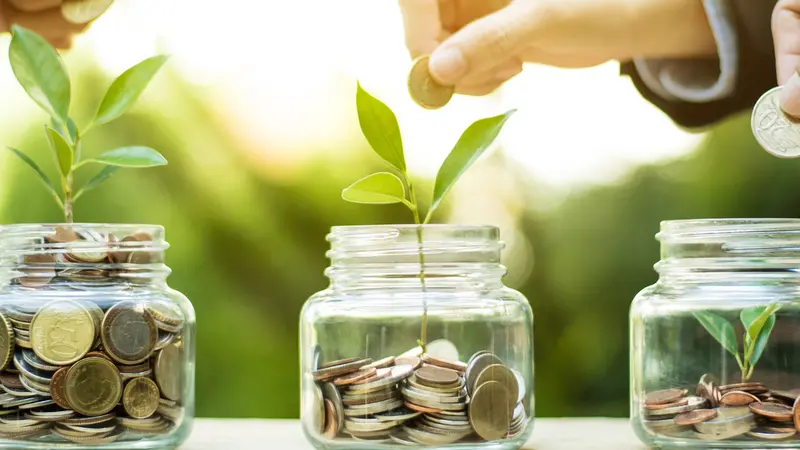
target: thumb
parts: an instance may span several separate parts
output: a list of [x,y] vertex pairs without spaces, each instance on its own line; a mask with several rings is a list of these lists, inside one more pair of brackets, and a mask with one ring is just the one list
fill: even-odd
[[512,57],[527,44],[535,28],[529,9],[520,3],[513,3],[504,8],[467,25],[445,41],[430,56],[429,69],[434,80],[443,85],[455,85],[468,75],[489,70]]
[[780,98],[782,110],[791,116],[800,117],[800,75],[798,71],[800,67],[800,2],[794,1],[781,1],[777,5],[772,18],[772,25],[775,48],[778,83],[783,86]]

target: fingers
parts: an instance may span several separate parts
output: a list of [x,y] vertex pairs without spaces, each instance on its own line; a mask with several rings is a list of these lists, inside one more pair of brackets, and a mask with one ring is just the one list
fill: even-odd
[[784,86],[781,96],[781,106],[786,113],[796,117],[800,117],[800,76],[797,71],[800,67],[800,0],[781,0],[776,6],[773,13],[772,22],[773,36],[775,45],[777,78],[779,84]]
[[58,7],[62,4],[62,0],[8,0],[11,6],[20,11],[31,12],[41,11],[53,8]]
[[425,54],[429,54],[437,47],[442,28],[439,11],[439,0],[398,0],[402,14],[405,33],[406,45],[412,57],[416,58]]
[[455,91],[460,94],[476,96],[480,96],[489,94],[494,91],[507,81],[518,75],[522,72],[522,64],[518,59],[513,59],[503,63],[490,71],[464,78],[462,82],[455,87]]
[[522,3],[511,3],[509,6],[467,25],[441,44],[431,55],[430,68],[432,76],[441,84],[458,86],[465,77],[491,69],[511,58],[528,43],[535,28],[531,15],[531,8]]
[[72,39],[74,35],[83,29],[86,25],[77,25],[67,22],[63,17],[59,7],[52,8],[43,11],[33,12],[21,11],[7,5],[3,10],[3,16],[9,27],[14,24],[27,28],[39,34],[52,45],[58,48],[67,48],[71,46]]

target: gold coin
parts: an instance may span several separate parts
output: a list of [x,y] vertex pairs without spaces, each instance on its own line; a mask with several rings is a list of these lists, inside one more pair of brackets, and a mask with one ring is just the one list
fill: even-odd
[[124,390],[122,399],[124,408],[130,417],[138,419],[143,419],[149,417],[154,414],[159,405],[159,389],[155,382],[147,378],[141,377],[137,377],[128,382]]
[[96,336],[95,319],[92,313],[79,303],[69,300],[55,300],[44,305],[36,314],[31,322],[30,343],[36,355],[47,363],[59,365],[67,365],[80,359],[90,350],[94,343]]
[[66,397],[73,410],[83,415],[94,416],[105,414],[114,409],[122,395],[122,383],[119,372],[115,365],[106,359],[98,357],[90,357],[81,360],[73,365],[68,371],[66,383]]
[[507,407],[510,397],[508,391],[504,385],[495,381],[489,381],[476,388],[469,406],[469,420],[478,435],[489,442],[506,436],[510,426],[511,416]]
[[420,106],[427,109],[437,109],[446,105],[450,100],[454,93],[454,86],[444,86],[436,82],[431,76],[429,70],[429,56],[423,56],[415,60],[408,77],[408,88],[411,98]]
[[68,0],[63,3],[61,7],[62,16],[70,23],[81,25],[93,21],[103,14],[113,2],[113,0]]
[[0,312],[0,370],[4,369],[11,359],[14,348],[14,332],[11,324],[7,318]]
[[101,335],[103,346],[108,354],[119,363],[130,365],[142,362],[152,355],[158,336],[158,331],[151,315],[140,303],[132,301],[123,301],[111,307],[106,313],[102,323]]
[[178,401],[181,399],[183,386],[183,350],[181,342],[174,342],[158,352],[155,358],[155,369],[154,367],[155,379],[163,396],[168,399]]
[[183,324],[184,318],[183,313],[178,305],[174,303],[166,301],[154,301],[146,303],[145,307],[155,320],[173,326],[179,327]]

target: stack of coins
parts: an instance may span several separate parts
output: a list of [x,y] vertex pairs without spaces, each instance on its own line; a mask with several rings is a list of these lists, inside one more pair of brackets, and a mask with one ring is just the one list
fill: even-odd
[[528,422],[523,401],[526,391],[524,378],[519,373],[506,367],[500,359],[488,352],[479,352],[466,364],[458,360],[458,351],[450,341],[439,340],[429,344],[426,354],[418,347],[395,357],[387,357],[376,361],[355,357],[319,364],[308,376],[315,381],[311,386],[314,402],[307,410],[312,428],[327,439],[348,439],[377,442],[392,442],[409,445],[446,445],[460,441],[490,441],[516,437],[524,431]]
[[[117,262],[129,264],[133,259],[147,260],[151,257],[133,257],[138,252],[123,250],[105,253],[96,249],[116,240],[95,232],[78,233],[57,228],[43,243],[74,246],[70,253],[22,258],[19,269],[20,276],[14,281],[27,292],[23,302],[8,302],[0,307],[0,436],[8,439],[30,440],[42,437],[53,443],[53,437],[86,445],[107,443],[122,439],[137,439],[143,434],[168,432],[182,420],[183,371],[184,367],[183,338],[184,317],[179,307],[165,299],[139,300],[124,300],[126,291],[134,289],[120,273],[136,269],[120,266]],[[80,289],[86,282],[94,286],[101,277],[117,277],[113,284],[120,287],[96,301],[94,288]],[[125,238],[130,242],[143,242],[150,237]],[[96,294],[107,294],[106,285]]]
[[688,389],[674,388],[650,392],[646,395],[643,407],[644,423],[652,432],[671,436],[686,437],[709,441],[717,441],[729,439],[741,439],[747,436],[761,440],[781,440],[795,438],[800,430],[800,410],[798,398],[800,389],[786,390],[771,390],[759,382],[751,382],[717,385],[710,374],[705,374],[696,387],[697,396],[688,396]]

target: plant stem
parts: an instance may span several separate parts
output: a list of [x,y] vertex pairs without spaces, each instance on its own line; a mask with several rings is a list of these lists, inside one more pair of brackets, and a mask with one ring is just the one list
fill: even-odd
[[419,344],[424,352],[426,351],[427,339],[427,325],[428,321],[427,304],[426,292],[427,290],[425,281],[424,266],[425,262],[423,248],[423,231],[418,208],[415,192],[410,182],[408,184],[410,200],[415,207],[412,209],[415,221],[417,238],[420,269],[419,276],[423,294],[423,313],[420,334]]
[[67,223],[73,223],[73,203],[72,190],[73,176],[70,172],[63,180],[64,200],[63,204],[63,208],[65,219]]

